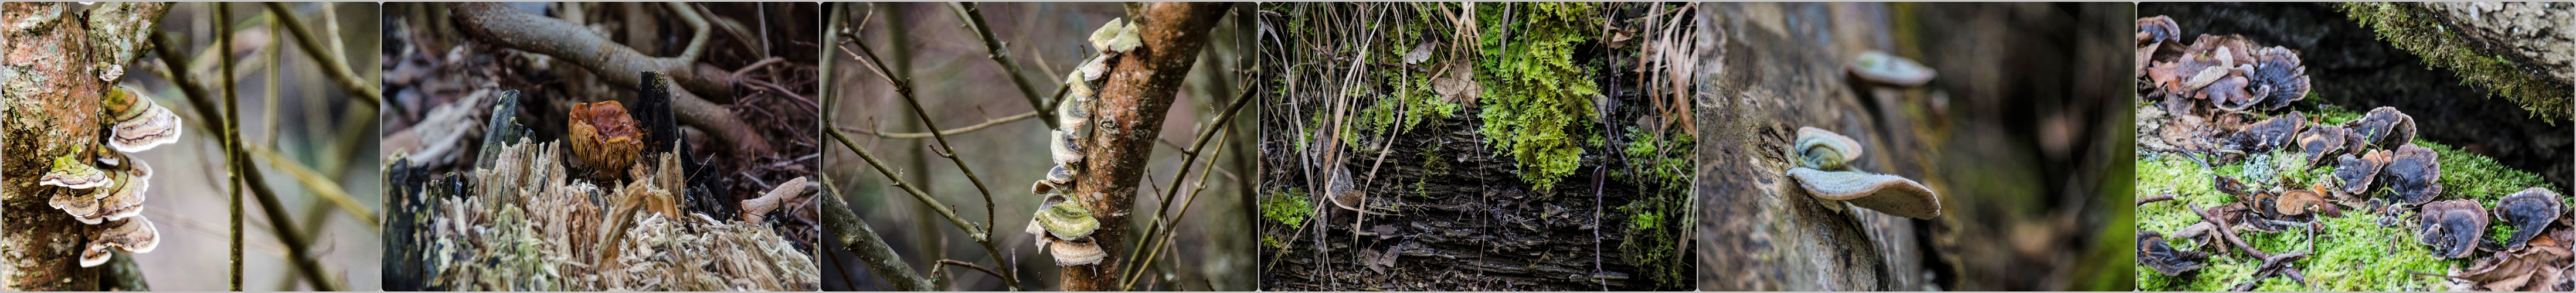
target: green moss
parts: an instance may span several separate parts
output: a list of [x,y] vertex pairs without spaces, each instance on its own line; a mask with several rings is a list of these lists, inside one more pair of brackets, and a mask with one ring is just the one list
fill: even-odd
[[1587,122],[1596,115],[1590,102],[1591,97],[1599,94],[1591,80],[1590,69],[1577,66],[1573,57],[1579,46],[1589,42],[1598,32],[1600,23],[1595,16],[1596,3],[1527,3],[1518,5],[1489,5],[1480,7],[1478,15],[1482,33],[1477,47],[1483,57],[1477,63],[1477,80],[1486,91],[1480,96],[1482,126],[1477,132],[1513,159],[1523,180],[1540,189],[1550,189],[1562,177],[1573,174],[1584,152],[1576,143],[1597,136]]
[[2435,14],[2410,3],[2349,2],[2334,4],[2357,23],[2374,30],[2380,39],[2420,57],[2429,65],[2453,70],[2465,83],[2484,87],[2519,104],[2535,116],[2551,122],[2569,118],[2569,85],[2557,83],[2500,56],[2479,51],[2475,45],[2436,19],[2426,16]]
[[[2342,218],[2323,217],[2314,239],[2304,232],[2240,233],[2250,244],[2266,252],[2282,253],[2313,249],[2311,256],[2297,265],[2312,282],[2312,288],[2281,278],[2265,279],[2255,289],[2265,291],[2416,291],[2442,288],[2443,278],[2410,274],[2406,272],[2444,273],[2469,265],[2470,259],[2439,259],[2432,257],[2429,246],[2416,243],[2411,225],[2379,226],[2380,215],[2354,213]],[[2209,168],[2175,154],[2142,154],[2135,185],[2141,197],[2171,193],[2177,200],[2137,206],[2138,229],[2171,234],[2201,220],[2184,206],[2188,205],[2210,208],[2237,200],[2210,187],[2211,172],[2237,176],[2250,169],[2271,169],[2291,184],[2302,185],[2328,179],[2334,166],[2308,166],[2303,160],[2291,160],[2296,152],[2281,151],[2258,156],[2264,158]],[[2472,198],[2491,208],[2499,197],[2525,188],[2549,185],[2536,175],[2505,167],[2489,158],[2419,139],[2414,144],[2435,150],[2443,172],[2444,199]],[[2181,276],[2165,276],[2143,266],[2135,268],[2141,291],[2221,291],[2245,282],[2261,261],[2235,253],[2226,253],[2213,257],[2210,266]],[[2358,116],[2328,108],[2313,116],[2336,124]],[[2500,223],[2489,227],[2487,237],[2502,240],[2515,230]],[[2195,247],[2189,240],[2172,240],[2177,247]],[[2252,165],[2269,164],[2269,168]]]
[[1312,212],[1312,206],[1305,200],[1309,197],[1303,190],[1292,188],[1285,192],[1272,193],[1264,196],[1260,210],[1262,217],[1289,227],[1296,227],[1302,225],[1305,220]]

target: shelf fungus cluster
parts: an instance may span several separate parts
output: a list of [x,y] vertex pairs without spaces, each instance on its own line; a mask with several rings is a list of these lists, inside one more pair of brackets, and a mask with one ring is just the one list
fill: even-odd
[[1049,195],[1024,231],[1034,236],[1036,244],[1041,251],[1050,252],[1058,266],[1072,266],[1096,264],[1105,257],[1105,252],[1090,235],[1099,228],[1099,222],[1091,216],[1091,212],[1079,203],[1070,201],[1062,195]]
[[179,117],[156,103],[138,89],[121,85],[114,88],[101,100],[103,113],[109,118],[99,129],[103,142],[81,151],[53,158],[38,185],[58,189],[48,201],[48,205],[69,215],[92,231],[78,260],[82,267],[102,265],[112,257],[111,250],[132,253],[150,253],[157,245],[157,231],[153,223],[141,215],[153,170],[146,162],[133,158],[130,154],[175,142],[181,135],[182,124]]
[[2224,111],[2277,110],[2305,97],[2310,87],[2299,53],[2279,46],[2263,47],[2237,35],[2219,36],[2203,34],[2186,44],[2179,33],[2179,28],[2168,16],[2138,18],[2136,37],[2137,75],[2145,85],[2139,87],[2150,98],[2161,98],[2170,113],[2186,113],[2200,101],[2206,101]]
[[2475,201],[2466,199],[2457,199],[2434,202],[2423,205],[2418,235],[2420,243],[2434,246],[2434,255],[2441,258],[2461,258],[2470,256],[2474,251],[2489,222],[2488,212]]
[[1853,169],[1848,163],[1861,155],[1863,150],[1858,142],[1848,137],[1826,130],[1809,127],[1801,127],[1793,151],[1800,160],[1801,166],[1790,169],[1786,174],[1793,178],[1812,196],[1830,201],[1824,204],[1829,208],[1840,210],[1843,203],[1897,216],[1920,219],[1928,219],[1940,216],[1941,209],[1937,194],[1913,180],[1891,175],[1869,173]]

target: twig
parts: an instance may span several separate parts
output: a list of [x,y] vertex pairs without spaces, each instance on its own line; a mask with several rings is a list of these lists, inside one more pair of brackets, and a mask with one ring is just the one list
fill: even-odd
[[[1038,112],[1032,112],[992,119],[982,123],[953,129],[939,131],[940,135],[955,135],[985,129],[990,127],[1027,119],[1038,117]],[[907,139],[932,138],[932,134],[924,132],[890,133],[881,133],[871,130],[855,128],[841,127],[842,130],[854,133],[884,138]]]
[[943,259],[938,261],[938,264],[953,266],[960,266],[974,269],[988,274],[998,278],[1003,276],[1001,274],[993,270],[981,266],[966,262],[948,259]]
[[[850,40],[861,48],[860,52],[864,54],[877,71],[907,103],[925,128],[938,129],[919,102],[908,79],[895,75],[863,40]],[[940,132],[933,131],[932,136],[938,143],[939,149],[935,151],[942,157],[950,159],[970,181],[982,195],[987,209],[987,230],[992,228],[995,206],[988,187],[963,159],[957,156],[953,147]],[[977,241],[985,241],[984,237],[979,236]]]
[[382,227],[376,222],[379,218],[367,208],[353,199],[342,187],[325,176],[300,163],[264,148],[260,148],[254,153],[261,159],[267,159],[269,166],[285,171],[288,175],[313,191],[314,195],[334,204],[351,216],[365,222],[365,227],[381,232]]
[[[1002,262],[1003,256],[992,244],[986,231],[982,228],[969,222],[957,215],[953,210],[913,185],[904,182],[901,175],[890,170],[871,153],[860,147],[850,140],[846,134],[836,128],[827,128],[826,132],[830,134],[843,145],[856,153],[873,168],[893,182],[892,185],[899,187],[952,222],[956,226],[968,233],[970,237],[983,246],[998,262]],[[1004,274],[1005,283],[1015,290],[1020,289],[1019,284],[1013,274]],[[1006,272],[1010,271],[1012,266],[1006,264],[998,266]],[[836,210],[827,206],[826,210]],[[845,207],[836,209],[846,211]],[[867,234],[873,236],[873,232]]]
[[[282,26],[286,27],[291,34],[295,36],[299,48],[319,66],[323,68],[327,76],[346,91],[364,100],[369,105],[381,105],[381,92],[368,82],[362,82],[360,77],[347,65],[341,56],[341,52],[325,48],[303,24],[293,11],[279,2],[267,2],[265,4]],[[324,3],[324,9],[330,9],[329,3]]]
[[[1156,216],[1169,214],[1173,198],[1186,178],[1190,170],[1190,162],[1195,162],[1200,155],[1199,150],[1203,149],[1213,137],[1232,125],[1231,121],[1245,105],[1255,102],[1251,97],[1252,90],[1245,89],[1240,91],[1234,102],[1212,123],[1210,128],[1200,132],[1192,146],[1185,154],[1181,167],[1173,179],[1172,188],[1165,190]],[[1119,290],[1124,291],[1131,289],[1135,281],[1151,266],[1151,262],[1137,263],[1139,254],[1158,253],[1162,242],[1148,242],[1149,247],[1140,247],[1137,251],[1130,254],[1127,263],[1137,266],[1124,280]],[[1158,234],[1170,234],[1165,230],[1164,223],[1178,218],[1154,221],[1144,235],[1154,237]],[[1208,164],[1213,164],[1217,158],[1211,157]],[[1153,256],[1146,256],[1141,260],[1150,260]],[[1208,172],[1202,171],[1202,178]]]
[[[212,124],[219,126],[219,141],[223,142],[222,150],[225,154],[228,167],[227,178],[230,242],[230,273],[229,286],[232,291],[243,291],[243,257],[242,249],[244,213],[242,196],[243,174],[241,158],[236,151],[235,134],[231,121],[237,116],[232,79],[234,61],[230,54],[223,54],[220,61],[221,71],[217,74],[223,81],[221,115],[210,115],[216,117]],[[232,28],[218,24],[218,46],[213,50],[229,50],[232,46]],[[213,16],[219,24],[230,17],[229,3],[212,3],[216,11]],[[202,108],[199,112],[209,112]]]
[[990,30],[975,3],[963,2],[951,2],[949,5],[978,37],[983,43],[989,58],[1000,65],[1013,84],[1042,118],[1042,122],[1050,129],[1061,129],[1045,97],[1040,96],[1028,82],[1020,66],[1011,60],[1010,53],[1002,42],[998,41]]
[[[887,244],[865,221],[861,221],[849,208],[835,187],[828,187],[822,197],[824,218],[822,225],[843,244],[845,248],[863,261],[870,270],[900,291],[927,291],[933,288],[931,283],[906,266]],[[831,180],[824,176],[825,186],[832,186]]]
[[[214,97],[191,76],[177,76],[173,84],[180,87],[197,111],[217,123],[204,123],[210,127],[219,127],[216,131],[219,142],[224,144],[231,177],[237,177],[228,189],[232,192],[231,215],[231,248],[233,289],[239,289],[241,244],[241,219],[243,215],[239,194],[246,190],[264,204],[263,210],[271,219],[272,228],[282,244],[286,246],[291,264],[319,291],[337,291],[337,287],[328,282],[317,263],[308,252],[304,236],[292,227],[291,217],[287,216],[263,177],[246,159],[247,154],[239,151],[235,128],[237,122],[226,104],[234,104],[236,99],[226,98],[224,104],[213,102]],[[184,62],[174,56],[187,56],[176,51],[181,47],[176,40],[163,35],[155,38],[155,51],[168,68],[186,68]],[[227,5],[217,4],[218,15],[226,15]],[[230,96],[232,82],[226,81],[223,95]],[[219,30],[219,36],[231,36],[229,28]],[[228,67],[226,72],[217,75],[229,80],[232,76]],[[219,38],[218,42],[229,43],[229,37]],[[230,63],[232,58],[224,57],[221,62]],[[230,45],[218,45],[217,51]]]
[[2172,200],[2176,199],[2175,195],[2168,193],[2166,194],[2141,198],[2136,201],[2136,205],[2144,205],[2144,204],[2162,201]]

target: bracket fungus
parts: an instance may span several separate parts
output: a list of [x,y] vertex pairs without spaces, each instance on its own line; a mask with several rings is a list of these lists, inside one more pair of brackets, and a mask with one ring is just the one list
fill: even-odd
[[1061,195],[1050,195],[1024,231],[1036,237],[1036,244],[1041,250],[1050,252],[1060,266],[1071,266],[1096,264],[1106,255],[1090,236],[1100,225],[1087,209]]
[[1899,86],[1915,86],[1923,84],[1934,78],[1937,74],[1935,70],[1909,59],[1870,49],[1859,54],[1844,68],[1853,75],[1867,81]]
[[2465,199],[2434,202],[2423,205],[2421,215],[2421,227],[2418,231],[2419,242],[2436,247],[2434,254],[2440,258],[2459,258],[2466,257],[2473,253],[2489,222],[2487,211],[2481,208],[2477,202]]
[[2371,110],[2363,118],[2347,122],[2344,127],[2360,135],[2363,145],[2387,148],[2393,148],[2398,145],[2406,144],[2414,138],[2416,129],[2413,120],[2410,116],[2391,107],[2379,107]]
[[2559,195],[2545,188],[2533,187],[2502,198],[2497,205],[2496,211],[2507,224],[2518,228],[2505,244],[2506,249],[2517,249],[2521,248],[2551,224],[2561,218],[2564,207]]
[[2346,150],[2348,132],[2343,127],[2332,125],[2316,125],[2309,128],[2298,136],[2297,143],[2305,157],[2312,165]]
[[2164,97],[2169,111],[2182,113],[2187,99],[2209,100],[2219,109],[2230,111],[2277,110],[2305,98],[2310,83],[2297,52],[2283,47],[2261,47],[2238,35],[2219,36],[2202,34],[2187,45],[2182,44],[2179,37],[2164,37],[2180,31],[2168,17],[2158,16],[2138,19],[2137,43],[2138,73],[2156,94]]
[[2388,188],[2393,189],[2401,201],[2408,203],[2420,204],[2438,197],[2442,192],[2443,188],[2439,181],[2440,176],[2439,163],[2436,159],[2437,154],[2428,148],[2412,145],[2402,145],[2395,151],[2392,158],[2381,171],[2381,181]]
[[2283,147],[2292,146],[2297,143],[2296,136],[2306,123],[2306,116],[2299,112],[2294,111],[2288,114],[2262,120],[2246,126],[2231,136],[2232,149],[2244,151],[2248,153],[2261,153]]
[[[1817,198],[1840,202],[1897,216],[1921,219],[1938,217],[1941,211],[1937,195],[1917,182],[1898,176],[1868,173],[1852,169],[1847,162],[1858,157],[1863,151],[1855,140],[1829,131],[1807,127],[1801,129],[1797,147],[1802,166],[1790,169],[1786,174],[1793,178],[1811,195]],[[1827,207],[1840,210],[1839,203],[1828,202]]]
[[139,218],[134,220],[121,220],[100,231],[87,245],[80,256],[79,263],[82,267],[93,267],[103,264],[111,259],[110,249],[130,253],[148,253],[157,247],[157,230],[151,222]]
[[2276,195],[2274,209],[2278,214],[2294,216],[2306,215],[2312,210],[2332,209],[2331,204],[2327,203],[2322,195],[2316,192],[2308,190],[2290,190]]
[[39,185],[55,186],[74,189],[88,189],[113,184],[114,179],[111,179],[109,174],[93,166],[76,159],[74,155],[64,155],[53,160],[47,173],[41,177]]
[[582,164],[603,178],[613,178],[633,165],[643,148],[643,134],[636,122],[619,102],[611,101],[577,104],[570,110],[568,130],[571,148]]
[[2381,169],[2391,161],[2390,155],[2387,151],[2377,150],[2372,150],[2358,157],[2351,153],[2343,154],[2338,157],[2339,166],[2331,175],[2342,182],[2338,191],[2348,194],[2365,194],[2373,190],[2368,187],[2373,185]]
[[2195,251],[2177,249],[2166,243],[2166,238],[2159,233],[2151,231],[2138,231],[2136,238],[2137,255],[2136,259],[2141,263],[2164,275],[2171,276],[2202,268],[2207,266],[2208,254]]
[[2168,42],[2175,42],[2180,40],[2180,33],[2178,25],[2169,17],[2163,16],[2138,18],[2134,24],[2138,31],[2135,36],[2137,46],[2134,66],[2133,70],[2142,71],[2146,69],[2157,52],[2168,49]]
[[101,100],[103,110],[110,115],[111,131],[106,143],[109,147],[121,152],[139,152],[161,145],[176,142],[182,134],[183,123],[180,118],[169,110],[157,104],[140,90],[124,85],[118,85]]

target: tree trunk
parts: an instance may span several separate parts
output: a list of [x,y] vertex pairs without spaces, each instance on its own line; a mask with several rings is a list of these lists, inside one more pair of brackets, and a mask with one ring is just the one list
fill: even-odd
[[1128,218],[1169,109],[1215,24],[1227,7],[1224,3],[1153,3],[1137,19],[1143,46],[1124,54],[1097,99],[1099,112],[1094,114],[1097,130],[1090,139],[1084,169],[1092,171],[1080,178],[1074,189],[1084,193],[1073,197],[1091,210],[1103,225],[1092,235],[1108,255],[1098,264],[1061,267],[1063,289],[1070,291],[1100,291],[1117,290],[1120,282],[1118,272],[1129,251]]
[[6,160],[0,166],[0,207],[10,216],[0,219],[0,226],[9,230],[0,239],[0,255],[7,255],[0,265],[0,289],[36,291],[101,291],[102,283],[126,284],[104,280],[112,266],[82,268],[76,263],[88,235],[95,229],[50,206],[47,201],[58,192],[86,192],[37,185],[53,158],[76,154],[97,145],[103,119],[99,99],[114,85],[101,79],[99,63],[124,65],[148,45],[154,22],[167,10],[167,3],[110,3],[75,12],[70,2],[11,2],[0,5],[0,39],[10,40],[0,43],[0,72],[8,72],[0,82],[0,112],[5,112],[5,146],[0,146]]

